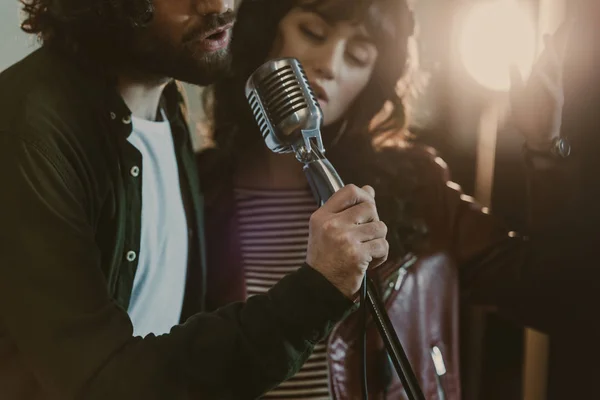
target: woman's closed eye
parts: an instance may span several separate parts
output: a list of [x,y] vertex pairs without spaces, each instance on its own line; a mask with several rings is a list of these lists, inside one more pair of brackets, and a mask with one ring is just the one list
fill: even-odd
[[326,38],[326,36],[324,30],[306,26],[302,25],[300,27],[301,32],[307,37],[312,40],[318,42],[323,42]]
[[348,52],[348,56],[352,63],[360,67],[364,67],[368,65],[369,65],[369,55],[367,51],[359,50],[353,50],[355,51],[350,51]]

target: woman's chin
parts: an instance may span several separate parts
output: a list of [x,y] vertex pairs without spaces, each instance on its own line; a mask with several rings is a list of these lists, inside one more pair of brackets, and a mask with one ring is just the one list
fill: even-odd
[[322,126],[325,127],[331,125],[335,122],[335,118],[332,118],[332,114],[331,111],[328,106],[330,104],[326,101],[324,101],[320,99],[319,98],[318,102],[323,115],[323,122]]
[[330,114],[325,111],[327,110],[322,110],[323,112],[323,119],[322,126],[323,128],[327,128],[333,126],[337,121],[334,119],[332,119]]
[[322,128],[330,128],[334,127],[339,124],[342,120],[342,116],[335,118],[331,118],[331,114],[329,114],[324,111],[323,113],[323,117]]

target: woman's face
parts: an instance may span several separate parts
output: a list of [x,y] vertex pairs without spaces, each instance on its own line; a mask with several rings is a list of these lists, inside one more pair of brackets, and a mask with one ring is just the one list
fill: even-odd
[[322,16],[315,12],[296,7],[289,12],[279,23],[278,35],[271,53],[271,58],[288,57],[297,58],[303,66],[308,78],[322,109],[324,117],[324,127],[342,119],[354,101],[366,86],[372,74],[378,54],[376,47],[372,42],[364,26],[350,22],[329,22]]

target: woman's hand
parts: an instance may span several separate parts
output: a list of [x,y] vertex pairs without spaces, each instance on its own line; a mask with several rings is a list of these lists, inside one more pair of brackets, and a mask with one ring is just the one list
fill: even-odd
[[511,83],[510,98],[513,118],[517,129],[524,135],[528,149],[539,151],[549,151],[552,145],[552,140],[560,134],[564,101],[563,80],[563,60],[570,26],[570,22],[564,22],[554,35],[544,35],[545,48],[535,65],[529,78],[526,83],[517,69],[511,70]]

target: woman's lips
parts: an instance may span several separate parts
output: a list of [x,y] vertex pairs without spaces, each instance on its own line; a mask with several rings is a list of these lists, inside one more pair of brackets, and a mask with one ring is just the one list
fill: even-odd
[[318,101],[320,107],[323,109],[328,103],[327,101],[321,98],[317,97],[317,101]]
[[322,86],[321,86],[315,82],[309,82],[315,96],[321,105],[327,104],[329,102],[329,98],[326,91],[324,90]]

